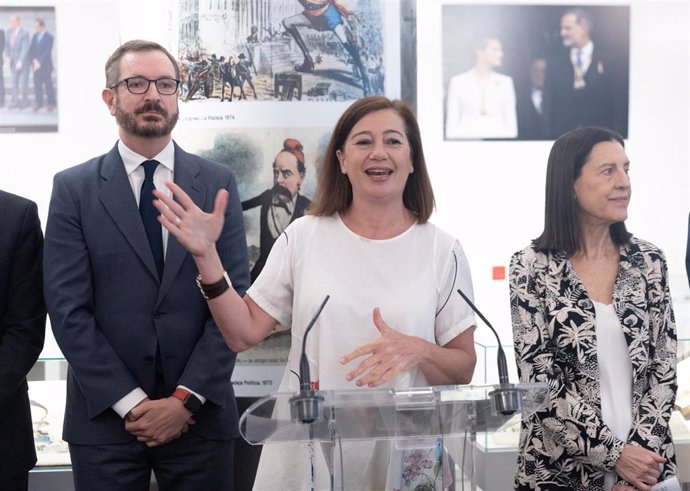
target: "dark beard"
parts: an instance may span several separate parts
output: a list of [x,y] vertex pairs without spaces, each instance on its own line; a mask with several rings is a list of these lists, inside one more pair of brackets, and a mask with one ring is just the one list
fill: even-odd
[[[153,102],[148,102],[136,109],[133,114],[123,112],[118,101],[116,104],[116,120],[119,125],[130,134],[140,137],[160,137],[170,135],[178,120],[179,112],[177,111],[170,117],[168,113],[160,104]],[[165,122],[164,126],[143,124],[138,123],[135,116],[150,111],[154,111],[160,114],[164,118]]]

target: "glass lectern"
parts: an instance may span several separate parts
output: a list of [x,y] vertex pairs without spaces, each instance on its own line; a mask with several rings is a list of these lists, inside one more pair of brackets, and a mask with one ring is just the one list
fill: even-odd
[[[417,441],[428,444],[430,438],[443,437],[445,443],[454,440],[461,443],[450,450],[456,481],[466,482],[471,490],[476,490],[476,471],[475,467],[476,433],[496,431],[512,417],[511,407],[526,416],[535,412],[544,404],[548,391],[546,384],[506,384],[493,386],[443,386],[412,388],[404,390],[382,389],[313,392],[317,406],[311,422],[301,422],[294,409],[295,393],[278,393],[261,399],[247,409],[240,419],[240,432],[250,444],[267,444],[287,442],[308,442],[321,443],[330,467],[332,489],[342,489],[340,476],[346,471],[347,462],[342,462],[342,446],[357,440],[380,440],[403,441],[408,447]],[[513,406],[506,408],[505,399],[512,400]]]

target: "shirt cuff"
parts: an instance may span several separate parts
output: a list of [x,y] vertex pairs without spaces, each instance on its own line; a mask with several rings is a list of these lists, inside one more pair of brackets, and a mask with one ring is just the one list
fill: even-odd
[[196,392],[183,385],[179,385],[176,387],[181,388],[195,395],[201,402],[203,404],[205,403],[207,399],[203,396]]
[[142,401],[148,397],[146,393],[139,387],[137,387],[114,404],[111,408],[123,419],[125,419],[128,413]]

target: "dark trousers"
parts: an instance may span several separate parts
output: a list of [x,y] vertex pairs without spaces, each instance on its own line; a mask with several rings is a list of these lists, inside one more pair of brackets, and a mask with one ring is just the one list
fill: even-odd
[[15,476],[9,479],[5,479],[0,475],[0,491],[28,491],[28,472],[20,476]]
[[36,108],[42,107],[44,103],[44,92],[47,99],[47,105],[55,107],[56,103],[55,92],[52,79],[52,70],[42,67],[34,72],[33,79],[34,77],[34,86],[36,101]]
[[[235,491],[251,491],[253,487],[262,449],[262,445],[250,445],[241,437],[236,440],[235,453],[234,478]],[[248,407],[260,398],[236,397],[236,401],[239,414],[243,414]]]
[[191,431],[168,444],[150,448],[136,440],[123,444],[97,445],[69,445],[75,487],[75,491],[149,491],[151,472],[155,474],[159,491],[188,491],[193,490],[216,491],[233,491],[233,467],[234,441],[222,441],[206,440],[194,435],[190,435]]

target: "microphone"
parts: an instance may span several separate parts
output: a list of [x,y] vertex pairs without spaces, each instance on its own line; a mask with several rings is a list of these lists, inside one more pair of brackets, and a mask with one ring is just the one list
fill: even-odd
[[504,415],[510,415],[521,410],[521,402],[520,391],[512,384],[509,381],[507,364],[505,355],[499,335],[492,325],[467,296],[458,287],[457,292],[480,318],[491,330],[495,336],[498,344],[497,360],[499,379],[499,386],[488,394],[494,410]]
[[307,336],[318,318],[331,295],[326,295],[316,313],[309,323],[304,333],[299,367],[300,389],[296,395],[290,398],[291,414],[292,420],[304,423],[311,423],[321,418],[321,409],[324,398],[311,388],[311,382],[309,365],[306,353],[306,344]]

